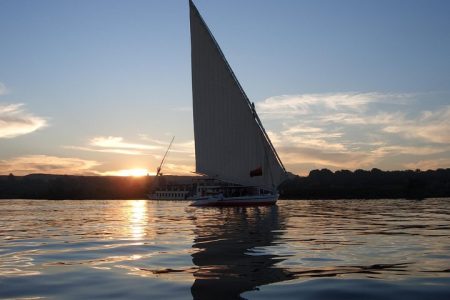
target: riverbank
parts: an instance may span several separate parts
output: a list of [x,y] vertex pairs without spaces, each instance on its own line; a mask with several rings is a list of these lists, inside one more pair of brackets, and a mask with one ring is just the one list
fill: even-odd
[[[361,170],[352,171],[344,170],[333,172],[326,169],[312,171],[305,177],[292,175],[289,179],[280,186],[280,199],[399,199],[403,198],[416,199],[450,197],[450,169],[443,169],[423,171],[418,170],[396,171],[382,171],[378,169],[373,169],[369,171]],[[145,199],[155,176],[133,177],[103,176],[86,176],[33,174],[25,176],[16,176],[12,175],[0,176],[0,199]],[[164,176],[163,180],[171,184],[191,182],[194,177],[186,176]]]

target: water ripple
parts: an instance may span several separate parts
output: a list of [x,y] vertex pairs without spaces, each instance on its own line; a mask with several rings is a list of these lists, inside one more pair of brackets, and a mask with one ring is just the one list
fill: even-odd
[[188,203],[138,200],[126,201],[54,201],[0,200],[0,298],[29,299],[51,298],[66,299],[94,298],[115,299],[131,298],[174,299],[216,299],[269,298],[298,299],[298,295],[305,299],[358,299],[362,298],[373,299],[446,299],[450,298],[450,199],[428,199],[424,201],[387,200],[280,201],[277,206],[256,208],[210,208],[204,209],[189,207]]

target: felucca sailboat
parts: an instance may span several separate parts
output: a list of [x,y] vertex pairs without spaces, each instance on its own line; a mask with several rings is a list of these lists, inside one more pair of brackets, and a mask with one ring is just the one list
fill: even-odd
[[260,205],[267,205],[274,204],[278,198],[277,186],[286,178],[286,171],[275,149],[256,112],[254,104],[250,102],[211,32],[192,1],[189,1],[190,11],[191,50],[193,107],[196,165],[196,172],[207,176],[217,182],[224,182],[211,189],[197,189],[199,193],[194,198],[193,206]]

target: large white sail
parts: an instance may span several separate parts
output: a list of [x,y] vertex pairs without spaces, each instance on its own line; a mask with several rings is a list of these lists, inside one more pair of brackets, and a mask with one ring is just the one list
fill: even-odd
[[285,170],[262,125],[253,107],[235,76],[213,36],[193,3],[189,0],[190,6],[191,50],[193,102],[196,166],[196,172],[226,181],[238,184],[263,187],[271,190],[279,185],[285,176]]

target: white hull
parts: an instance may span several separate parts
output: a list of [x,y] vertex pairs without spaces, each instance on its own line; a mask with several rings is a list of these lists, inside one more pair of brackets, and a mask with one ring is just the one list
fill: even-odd
[[278,199],[279,195],[277,194],[275,195],[254,195],[250,196],[230,197],[226,197],[226,198],[221,195],[210,196],[202,197],[195,198],[191,205],[192,206],[250,206],[271,205],[275,204]]

